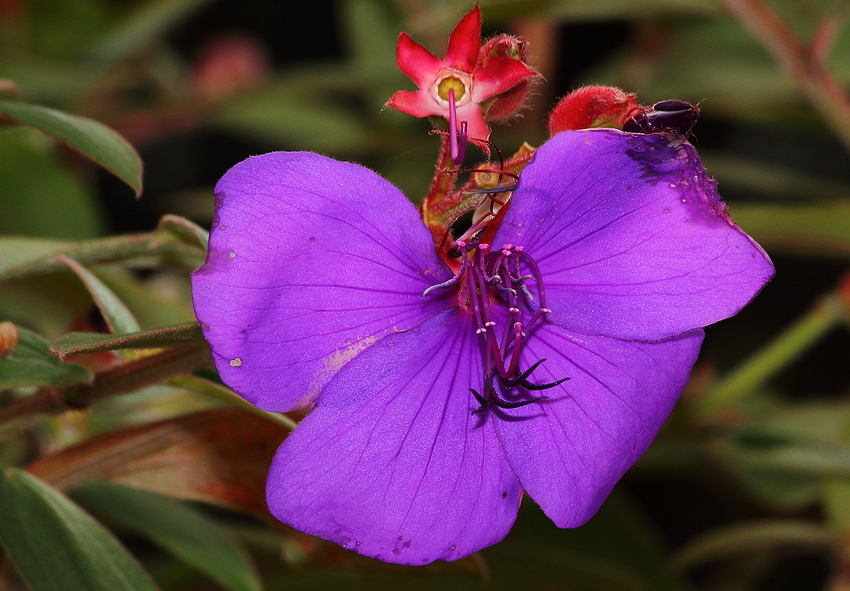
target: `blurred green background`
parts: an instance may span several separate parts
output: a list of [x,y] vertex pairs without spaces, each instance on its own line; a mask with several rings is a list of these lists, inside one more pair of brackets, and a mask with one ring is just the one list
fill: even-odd
[[[692,138],[739,225],[761,243],[776,263],[777,277],[741,315],[708,329],[705,346],[682,400],[653,446],[586,527],[558,531],[527,498],[514,530],[503,543],[457,563],[408,568],[379,564],[258,519],[255,499],[236,499],[234,490],[216,493],[150,468],[156,461],[174,457],[174,471],[203,456],[215,474],[189,472],[203,483],[261,477],[269,455],[286,431],[249,428],[254,415],[228,414],[225,390],[210,372],[136,388],[79,410],[0,427],[0,467],[7,468],[0,517],[11,523],[10,505],[55,498],[15,470],[37,460],[48,463],[30,469],[106,524],[163,590],[346,589],[850,590],[850,275],[850,108],[846,91],[850,78],[850,3],[842,0],[482,0],[485,34],[509,32],[529,39],[530,62],[547,78],[522,118],[491,137],[504,153],[546,140],[545,119],[556,98],[583,84],[611,84],[636,93],[642,105],[673,98],[699,104],[703,113]],[[67,333],[147,330],[193,322],[187,273],[203,262],[205,235],[213,214],[212,187],[228,168],[249,155],[275,150],[311,150],[374,168],[417,201],[427,190],[439,141],[429,123],[381,107],[393,92],[413,85],[395,66],[395,40],[403,30],[441,56],[450,30],[471,3],[444,0],[0,0],[0,235],[0,317],[33,332],[20,339],[37,362],[48,364],[47,342],[65,352],[55,339]],[[42,105],[98,121],[119,132],[138,152],[144,165],[141,199],[129,181],[4,111],[8,102]],[[8,540],[27,532],[0,528],[7,556],[0,556],[0,588],[25,589],[18,573],[28,569]],[[60,382],[52,376],[42,383],[0,381],[0,405],[16,403]],[[153,451],[130,453],[131,444],[173,428],[186,436]],[[76,362],[95,372],[134,353],[88,352]],[[206,428],[224,417],[235,426],[218,447]],[[60,450],[106,433],[120,433],[119,440],[97,439],[90,449],[62,455]],[[92,524],[71,505],[69,520],[96,538]],[[58,251],[86,266],[83,271],[47,260]],[[132,469],[103,468],[121,454],[133,456]],[[37,521],[38,508],[22,517],[63,532],[66,522]],[[92,589],[59,579],[39,588]],[[185,428],[187,416],[204,416],[197,427]],[[107,563],[124,550],[104,553]]]

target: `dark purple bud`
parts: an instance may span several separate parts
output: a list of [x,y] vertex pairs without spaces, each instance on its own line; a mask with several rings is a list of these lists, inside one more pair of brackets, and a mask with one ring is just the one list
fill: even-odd
[[699,107],[683,101],[675,100],[667,100],[655,104],[650,108],[643,108],[624,123],[623,130],[629,132],[645,133],[664,132],[675,132],[686,136],[690,135],[700,113]]

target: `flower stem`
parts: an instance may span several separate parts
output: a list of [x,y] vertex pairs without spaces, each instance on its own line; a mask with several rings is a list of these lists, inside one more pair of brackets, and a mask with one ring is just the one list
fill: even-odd
[[449,195],[453,192],[456,185],[458,165],[453,162],[451,150],[451,141],[450,134],[441,134],[441,145],[435,168],[435,175],[428,194],[422,201],[420,205],[420,212],[424,222],[431,232],[439,251],[443,251],[440,247],[453,220],[446,215],[446,211],[450,209],[452,204],[447,204]]
[[831,293],[823,298],[807,313],[766,346],[721,380],[695,403],[694,410],[697,415],[706,416],[711,415],[755,392],[771,377],[784,368],[832,330],[847,319],[847,310],[839,294]]
[[97,374],[92,383],[61,388],[44,388],[32,395],[18,399],[0,410],[0,435],[29,427],[48,417],[68,410],[85,408],[98,401],[114,395],[132,392],[143,387],[159,383],[179,375],[189,374],[211,363],[209,348],[205,345],[170,349],[127,362]]

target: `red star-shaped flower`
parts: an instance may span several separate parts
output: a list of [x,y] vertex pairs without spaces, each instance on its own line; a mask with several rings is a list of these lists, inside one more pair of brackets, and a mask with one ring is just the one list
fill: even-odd
[[457,119],[466,122],[469,138],[474,141],[487,141],[491,132],[485,120],[486,110],[491,100],[540,75],[517,56],[503,54],[491,59],[481,59],[481,9],[476,5],[472,11],[463,17],[451,34],[445,58],[441,60],[413,40],[405,32],[400,35],[397,47],[397,63],[400,69],[418,85],[419,91],[397,91],[385,105],[416,117],[436,115],[449,119],[450,107],[450,91],[454,91]]

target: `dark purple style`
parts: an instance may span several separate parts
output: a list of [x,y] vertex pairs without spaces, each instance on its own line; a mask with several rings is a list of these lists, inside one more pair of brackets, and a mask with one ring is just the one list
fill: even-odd
[[194,305],[223,380],[256,407],[277,412],[315,406],[278,451],[269,473],[267,492],[270,510],[281,522],[380,560],[408,565],[458,559],[500,541],[512,527],[523,492],[528,494],[559,527],[577,527],[592,517],[618,480],[649,446],[685,385],[703,339],[703,327],[733,315],[746,305],[773,275],[773,265],[760,247],[733,223],[692,146],[676,133],[635,134],[598,129],[562,132],[543,145],[520,176],[511,204],[490,245],[461,245],[461,270],[455,274],[443,263],[415,207],[390,183],[366,168],[308,153],[274,153],[250,158],[231,169],[217,185],[217,212],[206,264],[193,275]]

